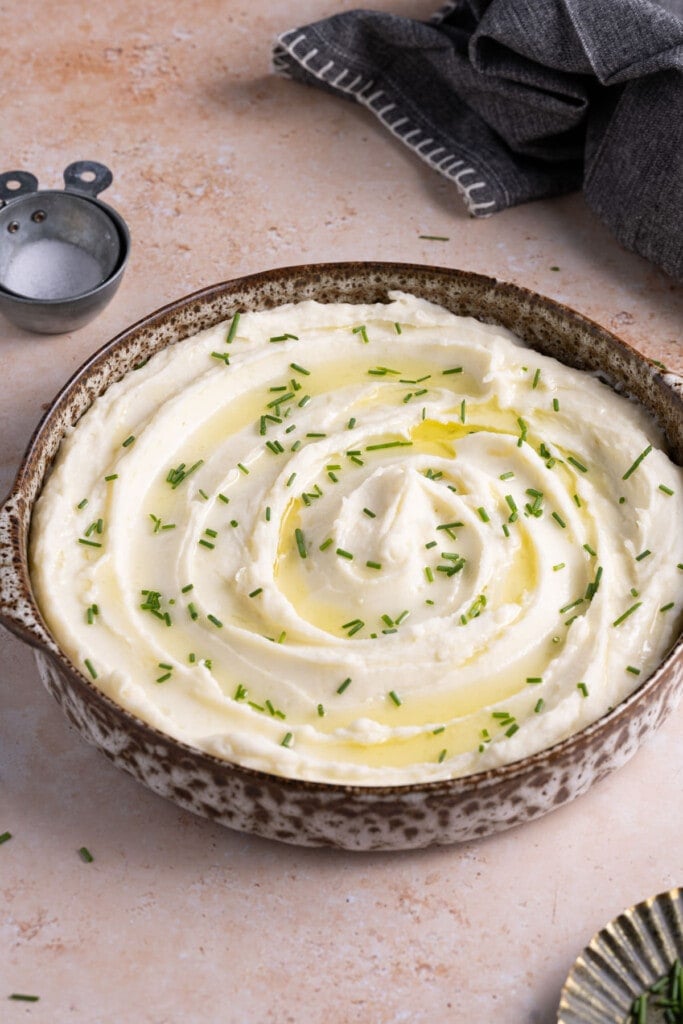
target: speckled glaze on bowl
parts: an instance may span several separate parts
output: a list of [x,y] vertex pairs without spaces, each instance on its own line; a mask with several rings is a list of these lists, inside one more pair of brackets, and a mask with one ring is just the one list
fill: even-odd
[[[626,1024],[634,1000],[670,971],[677,958],[683,960],[683,889],[677,888],[644,901],[625,911],[598,932],[577,959],[563,987],[558,1015],[558,1024]],[[652,1004],[656,1003],[656,996],[650,996]]]
[[0,622],[37,649],[42,681],[84,738],[101,749],[109,759],[155,791],[183,807],[232,828],[291,843],[357,850],[398,850],[473,840],[532,820],[584,793],[592,784],[630,759],[640,744],[677,705],[683,679],[683,640],[682,636],[657,670],[614,710],[578,734],[541,753],[509,765],[459,779],[402,786],[372,788],[301,781],[274,776],[220,760],[162,734],[109,700],[68,660],[48,631],[32,594],[27,549],[32,508],[64,434],[108,386],[155,352],[233,315],[238,310],[261,309],[310,297],[322,301],[384,302],[390,289],[406,290],[461,314],[504,325],[542,352],[578,368],[595,372],[641,403],[655,416],[666,436],[670,457],[683,464],[683,381],[651,363],[600,326],[561,305],[527,290],[480,275],[450,269],[387,263],[343,263],[279,269],[212,286],[160,309],[114,338],[80,368],[55,399],[32,438],[12,490],[0,512]]

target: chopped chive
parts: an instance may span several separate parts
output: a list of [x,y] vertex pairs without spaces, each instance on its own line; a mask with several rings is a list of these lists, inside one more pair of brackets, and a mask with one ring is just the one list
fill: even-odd
[[347,677],[340,685],[336,690],[337,694],[342,694],[348,687],[351,683],[351,678]]
[[211,357],[219,361],[223,361],[226,366],[230,364],[229,363],[230,357],[228,353],[220,353],[215,351],[211,353]]
[[521,417],[517,417],[517,422],[520,428],[520,436],[516,445],[521,448],[523,444],[527,437],[528,429],[528,425]]
[[136,439],[134,435],[129,435],[122,443],[122,447],[126,448],[134,443]]
[[648,445],[635,460],[623,476],[622,479],[626,480],[633,474],[643,460],[652,450],[652,445]]
[[400,697],[396,693],[394,690],[390,690],[388,695],[392,701],[397,707],[402,705],[402,701]]
[[196,620],[198,617],[198,612],[194,604],[190,602],[187,607],[189,613],[192,620]]
[[104,478],[105,482],[109,482],[118,479],[118,474],[114,473],[115,474],[110,474],[105,476]]
[[587,467],[585,466],[577,459],[571,455],[567,457],[567,461],[571,464],[582,473],[587,473],[588,471]]
[[373,451],[397,447],[412,446],[413,441],[392,441],[379,444],[369,445],[364,449],[367,451]]
[[0,835],[0,845],[1,845],[8,841],[12,838],[12,832],[6,831]]
[[615,627],[619,626],[622,623],[642,605],[642,601],[639,601],[626,610],[623,614],[613,621],[612,625]]
[[506,737],[511,737],[519,730],[519,726],[517,723],[513,723],[505,732]]
[[296,477],[296,472],[293,472],[289,477],[287,481],[286,482],[286,487],[290,487]]
[[502,481],[515,477],[513,476],[515,475],[513,471],[507,471],[499,476],[499,479]]
[[630,665],[626,667],[626,671],[632,674],[637,676],[640,675],[641,670],[633,666],[630,666]]
[[224,623],[212,614],[208,614],[207,619],[218,628],[222,628]]
[[233,528],[237,528],[239,524],[238,520],[233,519],[231,520],[230,521],[230,526]]
[[565,567],[566,563],[565,562],[561,562],[556,564],[552,566],[553,571],[558,571]]
[[502,526],[502,530],[506,538],[509,538],[510,534],[510,532],[507,524],[503,523]]
[[367,508],[363,508],[363,513],[370,518],[376,518],[376,513]]
[[297,372],[307,376],[310,375],[311,371],[304,368],[300,365],[296,363],[291,363],[290,368]]
[[590,544],[586,543],[583,546],[583,548],[587,553],[593,557],[596,557],[596,551],[592,548]]
[[89,673],[93,679],[97,678],[97,672],[93,666],[91,660],[85,658],[84,663]]
[[209,528],[208,528],[204,531],[207,536],[214,538],[217,536],[217,531]]
[[447,755],[447,749],[443,748],[445,749],[442,749],[438,757],[438,763],[443,763]]
[[478,507],[477,511],[480,517],[483,522],[489,522],[490,518],[484,507]]
[[347,425],[347,429],[352,430],[355,426],[357,421],[355,417],[351,417],[348,422]]
[[462,366],[457,366],[459,367],[450,368],[442,371],[442,375],[458,374],[464,371]]
[[345,550],[340,548],[336,548],[336,554],[339,556],[349,560],[353,560],[354,555]]
[[93,541],[83,538],[78,538],[78,542],[85,546],[89,546],[97,548],[102,548],[102,543]]
[[526,677],[526,683],[532,685],[542,684],[543,680],[542,677]]
[[585,682],[578,682],[577,685],[577,689],[581,692],[584,697],[588,697],[588,690],[587,686]]
[[540,698],[537,702],[534,708],[534,713],[540,713],[540,712],[544,706],[544,702],[543,698]]
[[167,672],[161,676],[156,679],[155,682],[159,684],[163,683],[169,679],[170,679],[172,674],[171,672]]
[[367,330],[365,325],[361,325],[352,329],[352,334],[359,334],[365,344],[369,343],[369,339],[367,334]]
[[265,509],[265,519],[266,521],[270,521],[271,517],[271,509],[268,505]]
[[453,521],[453,522],[442,524],[437,525],[436,530],[442,530],[449,531],[455,529],[463,527],[463,523],[460,521]]
[[659,484],[658,489],[667,495],[672,496],[675,492],[670,488],[663,484]]
[[12,993],[9,997],[10,1000],[30,1002],[36,1002],[40,1000],[40,997],[35,995],[19,993]]
[[435,540],[429,542],[425,544],[425,549],[430,549],[437,546],[437,541]]
[[333,542],[333,541],[332,537],[328,538],[319,546],[319,550],[322,551],[326,550]]
[[279,644],[285,643],[284,642],[286,638],[286,631],[283,630],[278,637],[277,642]]
[[88,503],[88,500],[89,499],[85,498],[81,500],[76,507],[77,509],[81,510],[86,507]]
[[658,610],[662,613],[669,611],[670,609],[674,607],[674,602],[670,602],[662,607]]
[[554,397],[552,401],[553,410],[556,412],[560,412],[560,406],[559,401],[557,397]]
[[377,570],[381,570],[382,566],[382,564],[374,561],[366,561],[366,566],[373,569]]
[[214,544],[202,538],[198,540],[198,544],[210,550],[216,549]]
[[236,335],[237,330],[240,319],[240,313],[238,310],[234,315],[230,325],[228,333],[226,339],[226,343],[232,343]]
[[237,687],[233,699],[236,701],[241,701],[245,699],[248,693],[247,689],[240,683]]
[[293,738],[293,734],[291,732],[287,732],[281,742],[280,745],[284,747],[289,747]]
[[554,511],[551,516],[557,521],[561,528],[566,528],[566,523],[558,513]]
[[303,560],[307,557],[307,553],[305,541],[303,533],[301,529],[297,527],[294,532],[296,544],[300,556]]
[[462,423],[464,424],[466,420],[466,399],[462,399],[460,407],[460,418]]
[[434,574],[432,569],[429,565],[424,568],[425,575],[429,583],[434,583]]
[[652,553],[649,549],[644,549],[640,554],[636,556],[635,560],[637,561],[641,561],[647,557]]
[[325,711],[324,707],[322,703],[317,704],[317,713],[319,717],[324,717],[325,715]]
[[258,587],[253,591],[248,594],[248,598],[253,598],[261,594],[263,590],[263,588],[262,587]]
[[283,333],[285,334],[270,337],[268,342],[272,343],[283,342],[289,340],[299,340],[298,336],[288,333]]
[[419,239],[441,241],[445,242],[450,240],[449,236],[430,235],[424,234],[418,235]]
[[541,369],[537,368],[534,375],[532,383],[532,389],[536,389],[540,380],[541,373]]
[[562,615],[568,611],[582,603],[583,603],[584,599],[583,597],[578,598],[570,603],[559,609],[559,614]]

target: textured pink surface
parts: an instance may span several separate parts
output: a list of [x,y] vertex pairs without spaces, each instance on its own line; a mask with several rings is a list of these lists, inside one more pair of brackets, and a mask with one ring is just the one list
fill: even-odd
[[[623,907],[683,881],[683,851],[677,797],[683,782],[682,708],[630,764],[578,801],[530,826],[466,847],[390,856],[358,856],[283,847],[219,829],[160,800],[116,770],[74,734],[40,684],[30,650],[4,632],[0,652],[0,831],[14,834],[0,849],[0,1019],[9,1021],[186,1024],[473,1022],[552,1024],[565,973],[593,932]],[[26,0],[0,41],[3,169],[31,169],[45,188],[60,187],[62,167],[81,157],[110,165],[116,181],[103,197],[125,216],[134,239],[130,264],[118,295],[99,319],[76,334],[50,338],[29,335],[0,320],[0,494],[6,491],[42,407],[86,356],[124,326],[165,302],[206,284],[272,266],[332,259],[387,259],[440,264],[488,273],[558,298],[615,331],[643,351],[683,371],[681,290],[641,259],[622,251],[576,196],[521,207],[480,222],[467,218],[453,189],[390,138],[362,108],[269,75],[270,41],[277,32],[354,4],[306,0],[241,3],[183,0],[122,1],[95,8],[70,0],[53,5]],[[421,17],[432,11],[432,3],[382,0],[375,7]],[[37,1004],[6,1001],[12,991],[41,995]],[[76,852],[85,844],[96,860],[85,865]],[[419,234],[447,235],[449,242],[421,241]]]

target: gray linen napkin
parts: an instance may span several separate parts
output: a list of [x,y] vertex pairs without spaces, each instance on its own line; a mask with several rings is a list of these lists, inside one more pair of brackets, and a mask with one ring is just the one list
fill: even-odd
[[582,188],[588,203],[622,243],[683,280],[683,19],[650,0],[450,0],[427,23],[362,9],[343,13],[279,35],[273,50],[273,71],[359,101],[422,159],[455,183],[472,216],[486,216],[513,205]]

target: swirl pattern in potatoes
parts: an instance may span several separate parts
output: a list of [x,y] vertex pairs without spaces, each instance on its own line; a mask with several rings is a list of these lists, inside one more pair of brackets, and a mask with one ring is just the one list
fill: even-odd
[[285,776],[366,785],[401,784],[460,776],[512,762],[555,743],[603,715],[654,669],[677,634],[681,614],[683,474],[662,451],[657,429],[642,410],[599,381],[529,349],[510,333],[398,292],[387,305],[301,303],[238,316],[161,352],[98,398],[65,442],[36,508],[32,532],[32,577],[43,614],[66,653],[116,702],[164,732],[224,759]]

